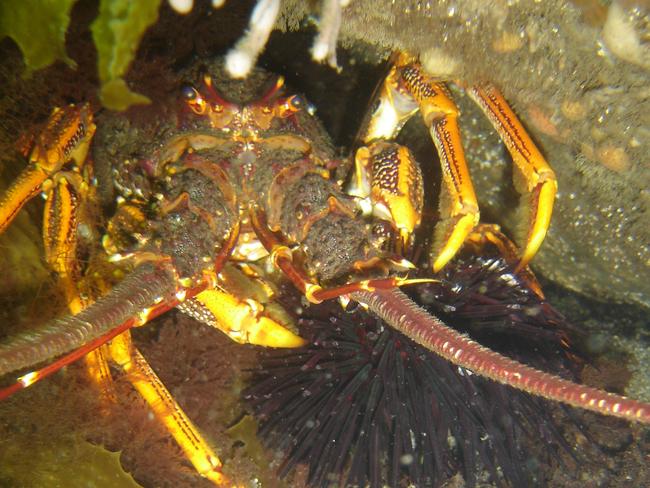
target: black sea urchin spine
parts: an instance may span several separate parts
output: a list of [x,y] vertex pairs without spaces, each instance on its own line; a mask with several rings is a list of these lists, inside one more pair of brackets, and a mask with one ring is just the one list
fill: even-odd
[[[245,394],[261,423],[260,434],[269,446],[285,454],[279,473],[284,476],[297,464],[308,465],[308,486],[399,486],[404,481],[420,486],[438,486],[453,473],[461,470],[469,487],[476,483],[476,474],[483,466],[498,485],[529,486],[536,483],[533,466],[548,463],[568,447],[555,428],[545,401],[481,378],[436,356],[361,309],[347,314],[334,303],[309,308],[301,320],[301,331],[309,336],[312,344],[300,350],[280,353],[265,353],[255,384]],[[451,310],[463,308],[470,316],[486,306],[479,323],[497,321],[528,332],[527,344],[530,349],[555,337],[554,345],[542,349],[546,353],[554,348],[559,353],[544,361],[568,361],[561,344],[564,336],[557,324],[548,327],[536,326],[531,314],[519,305],[527,302],[513,291],[500,298],[501,307],[488,295],[489,287],[479,286],[483,293],[465,300],[442,295],[471,289],[470,283],[482,281],[499,290],[490,280],[494,273],[503,273],[505,268],[490,268],[484,263],[476,269],[486,273],[482,278],[467,274],[454,279],[456,292],[443,283],[437,290],[420,289],[433,307],[442,296]],[[540,300],[531,295],[526,300],[540,307]],[[529,327],[539,329],[538,337],[528,331]],[[508,319],[503,319],[503,312],[509,309]]]

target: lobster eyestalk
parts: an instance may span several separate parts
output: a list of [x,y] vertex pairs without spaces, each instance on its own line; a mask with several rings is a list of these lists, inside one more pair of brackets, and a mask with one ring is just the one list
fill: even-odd
[[391,326],[419,344],[456,365],[469,370],[476,374],[534,395],[603,414],[650,425],[650,404],[575,383],[525,365],[488,349],[446,325],[437,318],[417,305],[398,289],[378,289],[374,291],[359,291],[351,294],[351,298],[367,305],[369,309]]
[[76,315],[70,315],[52,320],[35,330],[27,331],[0,344],[0,376],[47,361],[81,347],[101,337],[120,326],[124,330],[142,323],[177,305],[177,285],[171,269],[147,263],[138,267],[106,295]]

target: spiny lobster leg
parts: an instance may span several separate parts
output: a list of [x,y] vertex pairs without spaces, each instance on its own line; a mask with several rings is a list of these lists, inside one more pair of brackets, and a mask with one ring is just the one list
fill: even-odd
[[[46,262],[57,275],[71,313],[76,314],[88,305],[87,301],[81,298],[78,287],[80,276],[76,261],[77,235],[80,207],[86,204],[89,198],[88,167],[83,168],[89,145],[95,129],[88,104],[78,107],[72,105],[53,111],[44,130],[38,138],[31,153],[29,164],[9,190],[0,204],[0,232],[4,229],[24,204],[41,190],[47,194],[43,222],[43,235]],[[85,360],[90,377],[97,383],[105,398],[115,400],[109,369],[103,353],[98,350],[86,355]],[[61,169],[70,161],[74,162],[67,171]]]
[[[113,378],[110,369],[108,359],[108,348],[105,344],[83,356],[84,364],[88,375],[100,391],[101,397],[107,404],[101,408],[104,409],[109,405],[117,403],[117,396],[114,387]],[[128,331],[123,333],[128,335]]]
[[[125,371],[126,377],[143,397],[158,419],[163,423],[200,474],[218,485],[225,485],[229,480],[222,474],[220,460],[180,408],[141,355],[130,343],[129,328],[141,325],[176,306],[184,299],[195,296],[211,285],[211,280],[205,280],[190,289],[179,288],[171,271],[149,264],[143,264],[105,296],[92,303],[78,314],[53,321],[40,330],[19,337],[6,344],[0,346],[0,375],[49,359],[75,347],[79,348],[40,370],[23,375],[16,384],[0,390],[0,400],[46,377],[101,346],[110,358]],[[107,368],[104,357],[99,357],[99,368]]]
[[63,288],[68,306],[73,314],[79,313],[85,306],[82,302],[78,290],[78,283],[80,279],[80,271],[76,262],[77,240],[77,233],[79,222],[80,206],[85,204],[87,196],[84,187],[88,187],[79,174],[74,173],[67,174],[60,174],[56,176],[55,180],[46,200],[43,223],[43,232],[45,259],[51,269],[56,273]]
[[264,307],[254,299],[241,300],[228,292],[216,289],[211,289],[202,292],[192,299],[187,300],[178,307],[182,312],[212,327],[219,329],[237,343],[247,343],[269,347],[284,348],[293,348],[305,345],[305,340],[271,318],[263,314]]
[[38,168],[26,168],[17,178],[3,196],[0,202],[0,233],[4,232],[26,202],[30,200],[40,192],[40,186],[47,177],[47,174]]
[[521,123],[497,88],[491,85],[472,87],[468,93],[484,112],[500,136],[512,157],[513,161],[523,177],[523,186],[519,180],[515,180],[517,189],[523,194],[528,195],[530,200],[527,205],[530,209],[529,223],[525,246],[521,253],[518,269],[523,268],[535,255],[543,241],[550,223],[553,205],[557,189],[557,183],[555,174],[529,136]]
[[329,299],[335,298],[362,290],[373,290],[381,288],[392,288],[410,284],[433,281],[428,279],[409,279],[397,277],[364,280],[329,288],[323,288],[304,272],[302,268],[294,263],[293,254],[290,248],[283,244],[279,240],[268,228],[263,211],[258,207],[251,207],[251,224],[260,241],[270,254],[273,264],[282,271],[285,275],[310,302],[317,304]]
[[[76,315],[93,302],[89,296],[82,297],[80,291],[81,273],[77,261],[78,227],[81,216],[85,215],[84,206],[88,204],[90,186],[78,173],[60,172],[53,177],[53,182],[46,201],[43,223],[43,232],[45,259],[51,269],[56,272],[66,298],[66,302],[71,313]],[[110,370],[107,363],[105,345],[83,357],[87,371],[91,379],[98,387],[104,399],[112,403],[116,401]]]
[[[43,190],[48,196],[46,203],[43,230],[46,259],[49,265],[58,275],[70,310],[74,315],[85,307],[77,290],[78,275],[75,262],[75,254],[77,241],[78,207],[87,196],[88,185],[81,175],[82,169],[95,129],[89,104],[78,106],[72,105],[54,109],[44,129],[37,139],[29,157],[29,165],[19,176],[0,201],[0,232],[3,232],[26,202]],[[87,357],[90,374],[99,381],[100,387],[110,397],[108,366],[100,353],[93,353]],[[69,171],[60,171],[70,161],[74,162]]]
[[71,105],[61,108],[55,108],[49,118],[45,128],[37,139],[29,158],[29,164],[10,187],[0,200],[0,233],[4,232],[24,204],[40,192],[49,190],[43,184],[67,163],[73,160],[79,168],[84,162],[95,129],[89,104],[79,106]]
[[210,446],[203,438],[198,430],[176,402],[142,355],[131,343],[129,330],[113,339],[109,346],[111,359],[126,373],[128,380],[143,398],[152,410],[156,418],[160,420],[182,449],[185,455],[195,468],[197,472],[217,485],[222,486],[229,482],[221,471],[222,463]]
[[355,173],[347,193],[360,199],[360,205],[365,214],[372,213],[382,219],[391,221],[400,233],[401,245],[405,247],[421,221],[424,198],[424,191],[420,167],[408,148],[395,143],[378,141],[358,149],[355,155]]
[[379,102],[362,132],[361,139],[364,144],[380,139],[390,139],[396,136],[408,119],[419,110],[439,153],[443,176],[445,195],[441,200],[441,213],[448,216],[443,223],[437,226],[437,237],[434,245],[433,270],[437,272],[457,253],[467,236],[479,221],[479,212],[478,205],[466,162],[458,125],[458,109],[447,93],[446,87],[442,84],[434,81],[424,73],[419,63],[406,54],[400,54],[395,57],[394,63],[378,94]]
[[363,291],[352,294],[353,299],[365,304],[376,314],[392,326],[416,342],[449,361],[453,364],[495,381],[544,398],[600,413],[650,425],[650,404],[641,402],[572,382],[525,365],[485,348],[464,335],[451,328],[418,306],[398,289],[387,290]]

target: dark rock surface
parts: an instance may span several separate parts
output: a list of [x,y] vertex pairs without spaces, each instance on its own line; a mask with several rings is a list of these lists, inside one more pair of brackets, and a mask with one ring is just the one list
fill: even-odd
[[[650,162],[647,157],[650,151],[650,45],[646,42],[650,31],[650,1],[601,2],[596,0],[491,2],[475,1],[388,1],[357,0],[344,9],[341,33],[344,44],[367,43],[380,50],[405,49],[418,54],[432,73],[467,84],[489,81],[500,87],[546,155],[558,176],[559,192],[549,236],[534,262],[534,267],[549,278],[575,290],[603,299],[650,305]],[[517,227],[510,200],[501,198],[510,172],[494,133],[487,139],[482,135],[491,130],[478,112],[463,103],[465,140],[475,185],[482,205],[483,215],[506,225],[511,232]],[[297,27],[306,7],[304,2],[284,2],[287,27]]]

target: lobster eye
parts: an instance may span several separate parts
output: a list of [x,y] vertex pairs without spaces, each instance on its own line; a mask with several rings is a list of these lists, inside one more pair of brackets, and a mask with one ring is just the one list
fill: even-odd
[[297,111],[297,110],[301,110],[305,104],[304,100],[301,96],[297,95],[292,95],[294,96],[290,97],[289,102],[292,108]]
[[197,91],[193,86],[189,85],[185,85],[181,87],[181,94],[182,98],[190,102],[194,100],[198,97],[198,93]]
[[184,85],[181,89],[181,95],[182,97],[190,108],[195,114],[200,115],[205,114],[207,106],[205,101],[196,89],[190,85]]

